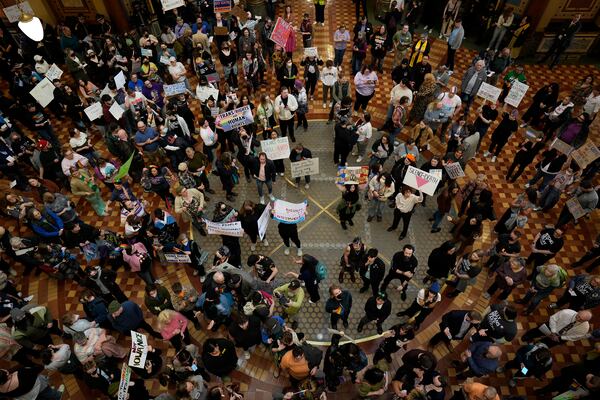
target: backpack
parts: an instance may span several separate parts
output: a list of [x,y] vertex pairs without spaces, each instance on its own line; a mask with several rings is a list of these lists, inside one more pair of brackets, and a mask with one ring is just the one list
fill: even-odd
[[319,261],[315,269],[316,271],[317,279],[319,282],[322,281],[327,278],[328,272],[326,265]]
[[323,351],[317,347],[307,343],[303,343],[301,346],[304,352],[305,357],[308,363],[310,369],[320,366],[323,356]]

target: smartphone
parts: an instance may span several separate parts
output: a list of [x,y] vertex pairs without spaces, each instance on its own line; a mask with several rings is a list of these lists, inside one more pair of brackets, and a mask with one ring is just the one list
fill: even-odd
[[526,375],[528,371],[528,368],[527,367],[523,367],[521,370],[521,373],[524,375]]
[[194,372],[198,370],[198,368],[196,364],[192,364],[191,367],[192,371],[194,371]]

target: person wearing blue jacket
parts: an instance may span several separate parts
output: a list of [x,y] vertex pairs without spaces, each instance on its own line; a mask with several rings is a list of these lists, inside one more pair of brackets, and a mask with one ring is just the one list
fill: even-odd
[[102,298],[97,298],[92,290],[87,289],[81,293],[80,301],[83,305],[84,310],[88,320],[96,322],[97,326],[107,329],[111,328],[111,325],[108,319],[108,311],[106,303]]
[[453,362],[453,365],[457,366],[457,372],[462,368],[462,372],[457,374],[457,378],[462,379],[475,376],[481,377],[495,372],[499,365],[499,360],[502,355],[502,351],[499,345],[488,342],[473,342],[468,350],[464,351],[461,355],[461,362],[457,363]]
[[161,334],[157,332],[145,321],[143,313],[139,305],[131,301],[127,301],[120,303],[115,300],[108,305],[108,318],[114,329],[125,335],[130,336],[130,331],[137,331],[141,328],[155,338],[162,339]]
[[48,208],[46,208],[41,212],[35,208],[31,208],[28,212],[28,219],[31,227],[34,232],[45,239],[46,241],[54,243],[61,243],[61,235],[63,234],[64,226],[62,219],[58,215]]

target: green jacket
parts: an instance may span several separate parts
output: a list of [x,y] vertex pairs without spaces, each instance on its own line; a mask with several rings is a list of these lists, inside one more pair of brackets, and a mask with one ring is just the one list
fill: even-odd
[[363,381],[358,385],[357,389],[358,393],[361,398],[367,398],[368,393],[373,392],[379,390],[383,388],[385,384],[385,379],[382,379],[382,381],[374,385],[372,385],[365,381]]
[[157,315],[162,311],[166,309],[173,309],[173,305],[172,305],[169,291],[165,287],[157,285],[157,294],[156,298],[150,297],[147,293],[145,296],[145,304],[149,311],[155,315]]
[[47,325],[53,321],[50,311],[44,306],[31,305],[31,307],[26,306],[22,309],[33,316],[33,322],[27,326],[24,330],[15,329],[13,336],[14,340],[24,347],[31,349],[33,348],[37,341],[44,337],[48,334],[48,330]]
[[314,4],[320,5],[324,5],[326,4],[326,0],[313,0]]
[[302,288],[293,291],[289,289],[289,283],[279,287],[274,290],[274,293],[278,293],[286,297],[291,303],[289,306],[285,307],[285,312],[289,315],[293,315],[297,313],[300,309],[302,305],[305,296],[304,291]]

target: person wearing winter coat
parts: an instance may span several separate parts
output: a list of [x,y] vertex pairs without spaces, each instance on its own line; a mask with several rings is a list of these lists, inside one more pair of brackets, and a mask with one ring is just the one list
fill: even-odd
[[325,311],[330,314],[331,328],[337,330],[338,321],[341,319],[343,323],[344,328],[348,328],[349,324],[348,319],[352,305],[352,294],[347,290],[343,290],[339,285],[335,284],[329,287],[329,292],[330,296],[325,305]]
[[374,296],[370,297],[365,304],[364,308],[365,312],[365,316],[361,319],[357,328],[357,332],[362,332],[364,325],[372,321],[376,322],[377,334],[383,334],[383,329],[382,325],[391,313],[392,304],[383,291]]

